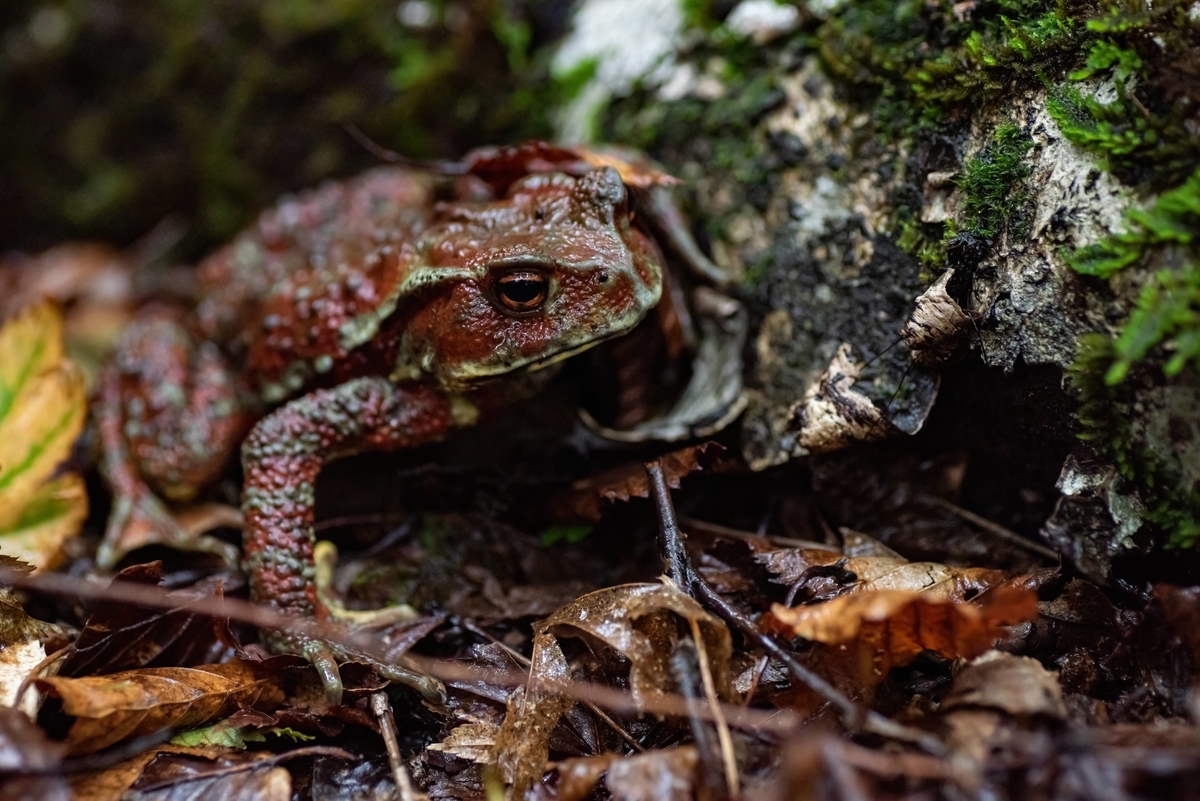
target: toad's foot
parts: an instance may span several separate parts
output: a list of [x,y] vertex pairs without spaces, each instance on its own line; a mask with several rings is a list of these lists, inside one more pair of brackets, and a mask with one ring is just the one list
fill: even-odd
[[356,629],[380,629],[395,623],[408,621],[418,617],[418,612],[406,603],[373,610],[355,610],[346,608],[332,587],[334,570],[338,556],[336,546],[331,542],[323,540],[315,543],[314,550],[315,573],[314,578],[318,602],[330,617],[338,621],[343,622]]
[[106,532],[97,554],[97,564],[104,569],[112,569],[128,552],[150,545],[165,545],[185,550],[213,553],[231,568],[239,563],[239,553],[237,547],[214,537],[201,535],[181,525],[162,501],[144,484],[138,481],[132,493],[117,493],[108,522]]
[[[440,705],[445,703],[445,688],[438,680],[406,664],[387,662],[339,644],[292,637],[268,642],[273,649],[293,652],[303,656],[317,669],[325,689],[326,696],[331,704],[339,704],[343,691],[338,662],[352,661],[369,665],[387,679],[409,686],[430,702]],[[352,610],[345,607],[332,588],[332,577],[337,558],[337,548],[329,541],[318,541],[314,549],[315,572],[314,580],[318,602],[330,619],[345,625],[349,632],[380,628],[415,618],[418,612],[406,604],[374,610]]]
[[365,664],[373,668],[384,678],[411,688],[432,704],[444,706],[447,696],[445,687],[439,680],[405,663],[403,659],[387,663],[380,659],[340,644],[286,632],[270,632],[264,636],[264,641],[271,650],[277,653],[289,653],[301,656],[311,663],[318,672],[328,703],[332,706],[341,705],[344,688],[340,675],[339,662],[353,662]]

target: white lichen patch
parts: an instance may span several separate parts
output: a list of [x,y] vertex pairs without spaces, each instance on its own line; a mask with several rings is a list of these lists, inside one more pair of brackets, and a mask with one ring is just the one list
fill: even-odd
[[577,97],[563,110],[558,123],[558,139],[565,142],[587,142],[593,138],[595,116],[611,97],[629,91],[639,79],[654,84],[667,82],[674,73],[676,47],[684,25],[684,16],[680,0],[584,0],[575,12],[571,31],[559,47],[551,67],[555,75],[567,74],[590,62],[595,64],[595,74]]
[[1030,173],[1016,190],[1028,193],[1028,204],[1020,212],[1027,230],[1019,236],[1012,221],[976,268],[971,307],[989,320],[982,337],[982,357],[992,365],[1010,370],[1019,358],[1029,364],[1054,364],[1065,367],[1073,361],[1078,335],[1103,327],[1103,310],[1095,307],[1097,294],[1086,290],[1063,256],[1065,250],[1089,245],[1122,228],[1122,216],[1133,197],[1095,158],[1066,140],[1046,109],[1046,93],[1039,92],[1018,100],[1015,110],[1001,109],[978,116],[964,150],[969,158],[986,148],[999,124],[1014,120],[1034,141],[1025,159]]

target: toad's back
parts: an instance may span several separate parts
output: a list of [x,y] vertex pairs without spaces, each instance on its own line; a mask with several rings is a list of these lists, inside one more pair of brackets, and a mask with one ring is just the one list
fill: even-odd
[[200,267],[202,300],[197,309],[201,335],[222,344],[269,403],[295,393],[316,376],[343,367],[354,346],[341,333],[358,320],[381,314],[380,305],[394,295],[404,277],[405,251],[428,222],[434,186],[428,176],[396,168],[380,168],[351,181],[331,183],[284,200],[260,215],[258,221]]

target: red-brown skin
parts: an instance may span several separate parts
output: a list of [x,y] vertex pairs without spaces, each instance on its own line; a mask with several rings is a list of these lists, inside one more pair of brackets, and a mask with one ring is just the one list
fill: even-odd
[[[482,172],[472,189],[497,192],[492,199],[435,202],[446,182],[433,175],[387,167],[283,201],[199,268],[203,294],[193,316],[163,309],[148,312],[127,332],[101,382],[100,420],[107,474],[118,497],[105,544],[112,549],[128,526],[171,527],[170,518],[146,484],[184,500],[219,473],[250,422],[261,417],[242,445],[246,528],[243,551],[254,599],[291,613],[324,615],[313,587],[313,485],[324,463],[352,453],[413,447],[443,436],[454,422],[452,395],[467,395],[495,379],[551,361],[632,328],[657,301],[661,291],[661,260],[655,243],[630,224],[625,188],[613,168],[589,169],[565,149],[536,144],[467,159]],[[504,288],[513,276],[528,282],[545,290],[534,307],[514,310]],[[312,655],[314,643],[278,635],[269,641],[277,649]],[[573,171],[527,174],[532,165]]]

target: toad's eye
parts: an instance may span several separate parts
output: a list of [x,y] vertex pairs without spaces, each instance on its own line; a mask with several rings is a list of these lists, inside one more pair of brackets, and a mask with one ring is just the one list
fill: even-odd
[[541,307],[547,297],[548,281],[545,275],[538,272],[527,270],[509,272],[498,279],[495,286],[495,293],[500,305],[507,311],[522,313],[534,311]]

